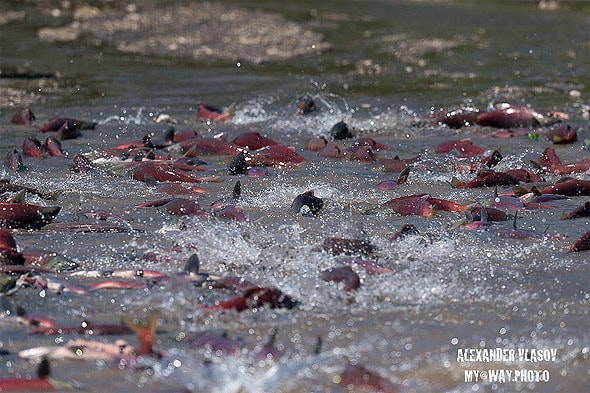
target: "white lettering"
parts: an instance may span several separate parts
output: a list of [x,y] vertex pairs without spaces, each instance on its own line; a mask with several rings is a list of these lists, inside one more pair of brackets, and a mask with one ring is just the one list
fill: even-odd
[[478,382],[479,380],[479,371],[477,370],[465,370],[464,373],[465,382]]

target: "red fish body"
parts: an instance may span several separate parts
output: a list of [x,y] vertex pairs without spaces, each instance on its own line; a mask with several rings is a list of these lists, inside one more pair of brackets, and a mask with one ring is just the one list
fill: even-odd
[[349,363],[344,371],[340,375],[339,384],[349,391],[364,392],[397,393],[399,392],[398,387],[379,375],[369,371],[360,365],[353,365]]
[[470,215],[473,222],[477,222],[482,221],[486,222],[493,221],[506,221],[508,218],[507,214],[503,211],[492,207],[475,207],[470,210]]
[[69,390],[73,388],[73,387],[66,383],[61,381],[54,380],[50,378],[50,369],[48,360],[44,357],[39,366],[37,372],[37,377],[28,379],[26,378],[4,379],[0,379],[0,391],[5,392],[33,392],[56,391]]
[[466,189],[471,188],[500,186],[515,185],[519,184],[520,180],[516,177],[506,172],[485,171],[476,177],[476,178],[466,183],[461,184],[457,185],[457,188],[462,188]]
[[518,179],[522,182],[526,183],[535,182],[540,182],[542,181],[541,177],[536,174],[535,173],[525,169],[511,169],[504,172]]
[[94,129],[98,123],[85,121],[69,118],[58,118],[51,120],[40,129],[41,132],[47,132],[52,131],[56,132],[55,137],[60,140],[71,139],[76,138],[81,135],[81,130]]
[[58,389],[54,384],[51,379],[47,378],[36,378],[30,379],[20,378],[18,379],[6,379],[0,380],[0,391],[5,392],[34,392],[57,391]]
[[349,152],[346,150],[345,146],[334,142],[330,142],[318,151],[318,156],[320,157],[337,159],[341,159],[348,155]]
[[264,147],[278,144],[279,143],[269,138],[263,136],[258,132],[245,132],[238,135],[232,142],[233,144],[238,146],[247,148],[251,150],[257,150]]
[[367,146],[371,148],[375,151],[386,150],[390,150],[389,146],[386,145],[382,143],[376,141],[372,138],[368,137],[360,137],[358,138],[352,142],[351,149],[362,146]]
[[170,215],[187,216],[206,216],[208,215],[207,211],[200,207],[197,202],[187,198],[169,198],[145,203],[135,206],[139,208],[156,207],[160,207]]
[[24,259],[24,266],[41,267],[50,271],[61,272],[77,269],[80,266],[75,262],[55,252],[42,249],[41,248],[25,247],[22,251],[22,255]]
[[223,122],[229,120],[231,117],[231,113],[223,111],[213,106],[206,104],[202,103],[198,105],[197,112],[197,119],[200,119]]
[[546,167],[550,167],[554,165],[561,165],[562,163],[558,156],[557,155],[554,148],[550,147],[547,147],[543,152],[541,155],[539,160],[540,164]]
[[428,201],[439,209],[439,210],[453,212],[462,212],[467,211],[468,207],[459,203],[442,199],[430,197],[429,196]]
[[541,194],[556,194],[568,196],[590,196],[590,181],[586,180],[570,179],[565,181],[557,183],[553,185],[545,187],[540,190]]
[[243,211],[240,207],[233,205],[227,205],[213,211],[214,216],[223,219],[227,220],[240,221],[246,221],[247,219]]
[[156,185],[158,192],[159,192],[174,196],[181,195],[190,195],[202,193],[208,193],[208,191],[202,188],[195,186],[189,186],[185,184],[181,183],[169,182],[161,182]]
[[140,181],[148,181],[152,179],[158,182],[176,182],[197,183],[201,180],[192,176],[188,172],[177,169],[167,163],[146,161],[134,166],[132,170],[134,179]]
[[185,157],[197,157],[201,155],[224,155],[233,156],[237,155],[240,151],[239,147],[220,139],[214,138],[199,138],[197,139],[190,139],[181,143]]
[[172,215],[189,216],[205,216],[209,214],[206,211],[198,205],[198,203],[190,199],[184,198],[174,198],[162,207],[166,212]]
[[109,280],[101,282],[88,284],[86,286],[92,290],[107,289],[142,289],[146,287],[146,283],[142,281],[134,280]]
[[17,249],[17,245],[15,239],[9,231],[5,229],[0,229],[0,265],[24,265],[25,260],[21,253]]
[[378,184],[377,184],[375,188],[382,191],[389,190],[393,189],[399,186],[398,182],[395,180],[389,180],[387,181],[383,181]]
[[24,108],[19,108],[14,114],[11,119],[11,123],[13,124],[26,126],[30,126],[32,121],[36,119],[32,111],[27,107],[22,107]]
[[25,168],[24,166],[22,157],[20,153],[14,148],[6,154],[4,162],[5,169],[6,168],[13,172],[21,170]]
[[564,214],[564,219],[572,219],[586,217],[590,216],[590,202],[583,203],[585,204],[575,209],[571,212],[567,214]]
[[98,123],[91,122],[70,118],[53,118],[47,123],[39,129],[42,132],[56,132],[63,128],[65,124],[67,128],[79,130],[94,129]]
[[321,272],[320,277],[322,280],[330,282],[344,283],[344,290],[349,291],[358,289],[361,286],[360,277],[354,272],[350,266],[339,266],[341,267],[332,268]]
[[590,158],[586,158],[579,162],[567,164],[563,164],[560,159],[557,155],[554,148],[548,147],[542,153],[539,160],[540,164],[546,168],[548,172],[557,175],[565,175],[575,173],[580,173],[587,172],[590,168]]
[[202,306],[201,309],[208,310],[216,310],[220,311],[233,309],[239,312],[264,306],[268,306],[271,308],[285,308],[290,309],[296,306],[297,302],[277,288],[265,287],[255,287],[247,290],[245,294],[219,303],[212,306]]
[[504,104],[502,104],[494,110],[480,114],[477,118],[477,124],[481,126],[487,126],[497,128],[503,128],[507,129],[511,128],[528,127],[532,127],[540,125],[540,120],[543,116],[535,110],[527,106]]
[[174,134],[173,141],[174,143],[178,143],[199,138],[197,131],[192,130],[194,131],[186,131]]
[[372,162],[376,161],[375,154],[372,147],[366,146],[358,146],[351,151],[349,155],[349,159],[364,162]]
[[403,171],[406,167],[418,162],[421,158],[418,156],[410,158],[402,159],[396,156],[395,158],[378,159],[377,164],[383,167],[384,173],[398,173]]
[[547,134],[547,139],[555,144],[563,144],[572,143],[577,140],[577,134],[576,130],[569,125],[563,125],[554,128],[550,130]]
[[25,138],[22,145],[22,150],[24,155],[35,158],[39,158],[43,157],[43,151],[41,142],[35,138],[30,136]]
[[435,215],[436,210],[435,206],[429,200],[429,196],[426,194],[419,194],[415,195],[411,195],[392,199],[381,206],[392,209],[395,212],[403,216],[416,215],[431,218]]
[[460,108],[447,111],[443,111],[435,112],[431,113],[431,117],[435,123],[441,125],[443,124],[453,129],[458,129],[463,127],[467,127],[475,125],[480,111],[475,108]]
[[568,249],[568,252],[577,252],[590,250],[590,231],[588,231],[581,235],[576,241],[572,243]]
[[455,150],[461,155],[466,156],[482,155],[486,151],[480,147],[473,144],[470,140],[466,139],[461,140],[452,140],[444,142],[440,144],[435,147],[435,152],[440,154],[444,154],[449,153]]
[[278,167],[294,167],[298,166],[306,161],[305,158],[296,153],[292,148],[278,144],[275,145],[267,146],[253,152],[253,154],[248,163],[251,166]]
[[319,137],[314,138],[307,141],[304,146],[304,150],[315,151],[315,152],[319,151],[324,148],[328,144],[328,140],[323,136],[319,136]]
[[69,334],[90,335],[94,336],[97,335],[123,335],[131,333],[131,331],[127,326],[121,325],[107,325],[93,324],[84,322],[79,326],[74,326],[60,327],[56,326],[46,327],[40,327],[32,330],[29,334],[40,335],[54,335]]
[[513,196],[504,195],[500,196],[497,196],[492,199],[490,206],[497,208],[505,209],[514,211],[523,210],[524,206],[523,202],[518,198]]
[[62,150],[61,144],[59,140],[57,138],[49,136],[45,140],[43,146],[43,150],[47,152],[50,156],[57,157],[62,157],[64,154]]
[[590,157],[580,162],[574,163],[557,165],[553,165],[549,168],[549,172],[555,175],[566,175],[576,173],[582,173],[586,172],[590,170]]
[[61,208],[59,207],[45,207],[31,204],[21,203],[0,202],[0,227],[11,228],[30,228],[37,229],[50,222],[59,212]]

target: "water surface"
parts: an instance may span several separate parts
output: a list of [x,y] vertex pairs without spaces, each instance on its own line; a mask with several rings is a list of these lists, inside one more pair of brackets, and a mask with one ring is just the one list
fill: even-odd
[[[441,392],[583,391],[589,385],[588,284],[589,273],[586,253],[566,253],[569,244],[588,229],[588,219],[562,220],[562,215],[589,200],[584,196],[549,203],[554,209],[526,209],[518,213],[518,227],[564,237],[516,240],[494,236],[495,229],[511,225],[510,221],[471,232],[455,225],[465,217],[459,213],[440,212],[434,218],[404,217],[392,213],[362,214],[394,197],[422,193],[463,203],[489,203],[494,189],[459,190],[448,185],[454,175],[464,181],[474,176],[458,170],[456,156],[434,154],[434,147],[443,140],[468,137],[488,151],[499,148],[504,158],[496,169],[527,168],[551,142],[520,136],[508,139],[488,138],[497,130],[475,127],[456,130],[419,121],[432,109],[469,105],[484,109],[499,102],[530,105],[543,112],[557,110],[568,114],[579,135],[575,144],[554,147],[565,163],[588,157],[582,141],[588,137],[588,61],[590,12],[584,2],[561,2],[561,8],[550,12],[529,1],[342,1],[271,2],[223,2],[275,13],[322,34],[332,48],[324,53],[256,64],[232,58],[193,58],[122,53],[105,41],[97,48],[88,37],[75,44],[39,42],[38,28],[68,23],[67,11],[52,17],[33,3],[7,2],[2,9],[24,10],[27,16],[0,26],[0,66],[58,74],[52,78],[0,78],[2,90],[26,92],[1,109],[2,156],[28,136],[45,137],[34,127],[13,126],[9,121],[17,105],[29,104],[40,124],[57,115],[98,121],[97,129],[63,142],[66,158],[24,159],[28,171],[2,174],[14,183],[59,192],[57,201],[29,200],[33,203],[60,205],[62,210],[56,221],[70,221],[79,209],[106,209],[128,220],[134,232],[74,234],[43,230],[14,232],[18,245],[43,247],[64,255],[88,269],[144,268],[171,273],[181,271],[190,254],[198,252],[203,272],[242,276],[261,285],[277,287],[302,303],[294,310],[262,308],[241,313],[207,314],[198,307],[233,295],[176,280],[148,286],[145,290],[101,290],[88,295],[58,294],[27,287],[6,298],[10,310],[22,305],[30,314],[44,315],[70,327],[86,320],[110,324],[158,310],[161,316],[155,347],[165,355],[145,369],[121,368],[116,362],[52,360],[53,377],[77,383],[86,391],[104,391],[105,384],[118,391],[161,391],[185,388],[192,391],[247,392],[348,391],[335,380],[348,363],[359,364],[409,392]],[[148,185],[114,172],[111,164],[90,175],[70,172],[71,157],[153,134],[160,137],[170,124],[154,122],[159,114],[169,114],[177,131],[195,130],[204,137],[225,133],[230,140],[241,132],[256,130],[295,149],[309,161],[298,169],[270,168],[268,177],[257,179],[227,175],[224,157],[202,157],[221,182],[201,184],[209,193],[193,197],[204,207],[230,193],[236,179],[242,181],[245,222],[228,222],[213,218],[172,217],[156,209],[137,209],[136,204],[167,197]],[[392,149],[378,153],[383,157],[420,157],[406,184],[389,192],[374,189],[379,182],[396,178],[369,163],[321,158],[302,148],[311,137],[327,134],[332,125],[343,119],[360,136],[370,136]],[[341,264],[344,258],[315,250],[328,237],[365,239],[378,247],[373,258],[396,273],[372,276],[355,266],[362,282],[359,290],[350,293],[320,279],[320,272]],[[7,323],[1,329],[2,378],[34,376],[36,364],[18,358],[18,351],[37,346],[60,345],[76,336],[31,336],[30,328]],[[227,333],[230,338],[243,340],[248,349],[265,342],[275,327],[282,358],[260,363],[248,354],[238,357],[210,355],[176,338],[192,333]],[[548,362],[457,362],[457,350],[466,348],[555,349],[556,357]],[[465,381],[466,370],[548,370],[548,382],[517,382]],[[310,189],[326,203],[319,217],[293,215],[289,208],[295,196]],[[235,116],[227,124],[195,120],[198,102],[235,107]],[[427,240],[415,235],[394,243],[388,239],[406,223],[414,224]],[[310,95],[318,110],[302,117],[296,113],[297,98]],[[87,280],[62,274],[56,277],[76,285]],[[159,253],[156,262],[141,258],[147,252]],[[120,337],[90,337],[109,343]],[[320,352],[315,352],[318,336],[323,340]],[[135,337],[122,336],[135,346]]]

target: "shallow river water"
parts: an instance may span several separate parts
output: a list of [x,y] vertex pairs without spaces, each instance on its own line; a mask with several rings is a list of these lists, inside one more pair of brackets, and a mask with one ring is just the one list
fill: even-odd
[[[81,233],[56,229],[12,230],[19,250],[34,246],[56,252],[78,263],[80,270],[147,269],[167,273],[170,278],[156,281],[136,277],[140,289],[99,289],[82,295],[28,285],[2,297],[0,379],[35,377],[38,359],[24,359],[22,351],[37,347],[59,347],[76,338],[112,343],[121,338],[137,347],[135,335],[36,335],[13,319],[16,308],[54,320],[58,326],[79,326],[87,321],[97,324],[120,324],[122,318],[142,318],[157,310],[159,317],[154,349],[162,355],[120,360],[51,359],[51,376],[84,391],[303,392],[380,391],[369,382],[381,379],[382,391],[417,392],[585,392],[590,384],[590,268],[588,252],[566,252],[573,241],[590,229],[590,218],[563,220],[561,216],[590,200],[587,195],[546,202],[548,208],[518,210],[517,228],[535,231],[539,238],[514,239],[497,236],[497,230],[512,227],[512,219],[471,230],[460,224],[465,213],[439,211],[431,218],[373,209],[393,198],[420,193],[477,207],[493,200],[494,187],[463,189],[450,187],[453,176],[464,182],[476,177],[465,158],[434,151],[445,140],[468,138],[488,152],[498,149],[504,157],[494,170],[530,169],[546,147],[553,147],[563,162],[578,162],[587,157],[590,72],[590,7],[584,2],[493,1],[312,1],[289,2],[259,1],[219,2],[224,10],[258,10],[262,25],[266,15],[282,15],[276,31],[291,23],[313,33],[315,49],[295,57],[275,58],[271,49],[254,59],[238,53],[226,38],[242,25],[239,18],[221,18],[214,39],[227,45],[191,56],[174,49],[125,51],[119,42],[133,43],[161,32],[124,30],[111,36],[89,28],[74,40],[50,41],[40,31],[71,25],[77,2],[1,1],[0,38],[0,156],[21,147],[25,137],[45,138],[38,128],[54,117],[68,117],[97,122],[96,128],[61,143],[66,157],[23,158],[26,171],[0,170],[0,174],[12,183],[58,194],[54,201],[26,193],[28,203],[62,207],[53,223],[76,221],[80,210],[106,210],[125,222],[127,232]],[[94,171],[79,174],[70,170],[76,153],[95,160],[100,150],[151,135],[159,139],[171,125],[177,133],[193,130],[205,138],[225,133],[228,142],[243,132],[256,131],[293,149],[307,160],[295,168],[269,167],[263,178],[227,174],[229,156],[201,155],[207,169],[196,176],[213,176],[217,181],[197,184],[207,192],[188,195],[209,213],[211,202],[230,196],[236,180],[241,180],[242,198],[237,202],[247,221],[225,220],[208,213],[205,217],[173,216],[158,208],[137,208],[142,203],[170,197],[151,185],[133,179],[118,162],[98,160]],[[428,112],[462,107],[488,109],[501,102],[532,106],[542,113],[558,111],[567,115],[579,138],[572,144],[554,145],[544,137],[548,127],[517,132],[510,138],[493,137],[500,129],[477,126],[454,129],[428,121]],[[406,183],[387,191],[375,189],[378,183],[399,177],[374,162],[326,158],[303,148],[310,138],[325,136],[338,121],[345,121],[356,136],[368,136],[390,148],[374,152],[378,158],[417,157]],[[220,312],[201,308],[237,296],[240,292],[197,285],[179,274],[189,257],[197,253],[201,271],[222,276],[240,276],[262,287],[276,287],[299,303],[293,309],[264,307]],[[329,237],[366,240],[376,248],[369,256],[360,256],[392,271],[372,276],[360,265],[351,265],[362,281],[357,290],[345,291],[344,284],[324,281],[321,272],[345,264],[351,257],[318,250]],[[325,203],[318,215],[292,213],[291,204],[295,196],[310,190]],[[103,15],[110,6],[124,14],[141,14],[146,4],[89,1],[85,13]],[[233,117],[225,122],[197,119],[197,103],[233,108]],[[105,279],[62,273],[39,273],[44,278],[79,287]],[[226,354],[198,343],[225,335],[242,348],[238,354]],[[36,116],[32,126],[11,125],[12,114],[27,104]],[[260,359],[255,352],[274,334],[275,355]],[[302,116],[296,112],[302,95],[314,101],[315,110]],[[366,370],[365,378],[342,383],[353,365]],[[391,241],[406,222],[415,226],[419,233]],[[157,9],[194,2],[148,2]],[[477,356],[498,350],[507,355],[497,360]],[[557,175],[541,174],[548,183],[559,180]],[[511,193],[513,186],[500,186],[498,192]],[[208,34],[195,28],[184,35]],[[587,171],[571,176],[589,180]]]

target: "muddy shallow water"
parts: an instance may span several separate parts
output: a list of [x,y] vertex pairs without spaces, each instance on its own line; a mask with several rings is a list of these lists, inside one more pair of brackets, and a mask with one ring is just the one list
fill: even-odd
[[[80,264],[80,270],[151,269],[173,276],[157,283],[140,277],[144,289],[105,289],[79,294],[25,287],[2,299],[5,318],[0,318],[0,379],[35,376],[37,362],[19,358],[19,351],[41,346],[60,347],[78,334],[31,335],[32,327],[20,325],[10,318],[19,305],[31,314],[54,319],[59,326],[78,326],[84,322],[119,324],[122,318],[160,313],[154,348],[163,355],[126,364],[116,360],[51,360],[52,376],[89,391],[299,392],[372,391],[337,383],[348,364],[360,365],[406,392],[556,392],[583,392],[590,383],[588,252],[566,253],[570,244],[589,228],[590,219],[562,220],[562,216],[590,199],[581,196],[546,203],[553,209],[520,209],[516,225],[548,236],[518,240],[495,236],[496,230],[513,225],[511,220],[471,231],[458,224],[465,214],[440,211],[432,218],[398,215],[392,212],[364,213],[395,197],[422,193],[467,204],[489,204],[494,188],[459,189],[449,186],[453,176],[465,182],[473,177],[454,154],[436,154],[434,148],[444,140],[468,138],[487,151],[499,149],[504,157],[495,169],[530,168],[545,148],[552,145],[563,162],[576,162],[588,157],[588,75],[590,10],[582,2],[546,2],[344,1],[300,1],[287,6],[278,2],[223,2],[188,8],[197,13],[225,8],[227,36],[187,25],[181,33],[196,40],[179,40],[168,18],[154,18],[173,3],[164,1],[142,7],[119,3],[88,2],[83,9],[61,2],[3,2],[0,32],[1,157],[29,136],[45,139],[37,128],[56,116],[97,121],[96,130],[84,130],[81,137],[61,142],[67,157],[24,158],[25,171],[0,170],[11,183],[58,193],[52,202],[27,194],[27,202],[62,207],[54,222],[73,221],[81,209],[103,209],[121,217],[132,230],[122,233],[75,233],[49,229],[13,231],[19,249],[39,247],[56,252]],[[197,176],[215,176],[222,181],[197,184],[208,192],[190,196],[210,212],[210,203],[230,195],[236,179],[243,184],[240,205],[248,221],[239,222],[207,217],[174,217],[156,208],[135,208],[140,203],[169,197],[150,185],[137,181],[113,162],[97,162],[93,173],[74,173],[70,168],[77,153],[96,159],[97,151],[152,134],[159,138],[171,125],[179,132],[194,130],[206,137],[225,133],[229,141],[242,132],[255,130],[294,149],[308,161],[297,168],[268,168],[265,178],[228,175],[226,156],[200,156],[208,170]],[[539,139],[529,139],[526,132],[510,138],[492,138],[498,129],[475,126],[456,130],[424,121],[423,114],[466,104],[483,109],[504,101],[567,114],[579,137],[575,144],[553,145],[543,136],[547,129],[537,128]],[[357,136],[369,136],[391,148],[377,152],[378,158],[421,156],[405,184],[386,192],[374,188],[380,181],[398,179],[374,163],[320,157],[302,148],[309,139],[324,134],[343,119]],[[225,276],[241,276],[259,285],[276,287],[300,303],[292,309],[262,307],[242,312],[205,312],[200,307],[234,297],[233,291],[208,288],[176,276],[193,252],[199,255],[202,271]],[[362,281],[359,290],[346,292],[342,285],[322,281],[321,272],[340,265],[348,258],[316,250],[328,236],[366,240],[376,247],[371,259],[395,272],[372,276],[359,266],[352,266]],[[244,42],[259,43],[255,57],[245,58],[232,40],[241,33],[240,17],[255,13],[277,37],[297,32],[318,41],[315,48],[293,42],[291,58],[288,49],[253,33]],[[458,361],[460,349],[554,350],[549,360]],[[224,334],[242,347],[240,356],[224,355],[196,347],[194,336]],[[292,199],[310,189],[325,202],[318,217],[291,213]],[[196,120],[198,102],[234,107],[234,116],[228,123]],[[493,373],[528,370],[545,380],[492,381]],[[9,123],[20,105],[29,105],[37,119],[30,128]],[[282,355],[261,361],[253,348],[264,344],[276,329],[275,347]],[[105,280],[60,273],[41,275],[74,286]],[[96,24],[141,20],[139,30],[101,31]],[[394,241],[389,240],[406,222],[415,225],[421,234]],[[303,116],[296,113],[299,96],[311,96],[317,109]],[[137,347],[133,334],[85,337],[109,343],[122,338]],[[169,43],[205,43],[211,50],[181,51]],[[474,370],[489,372],[489,379],[467,380]],[[61,31],[61,40],[46,38],[65,26],[75,39]],[[144,39],[156,30],[161,41]],[[544,175],[546,181],[556,181],[558,176]],[[573,175],[588,180],[587,172]]]

